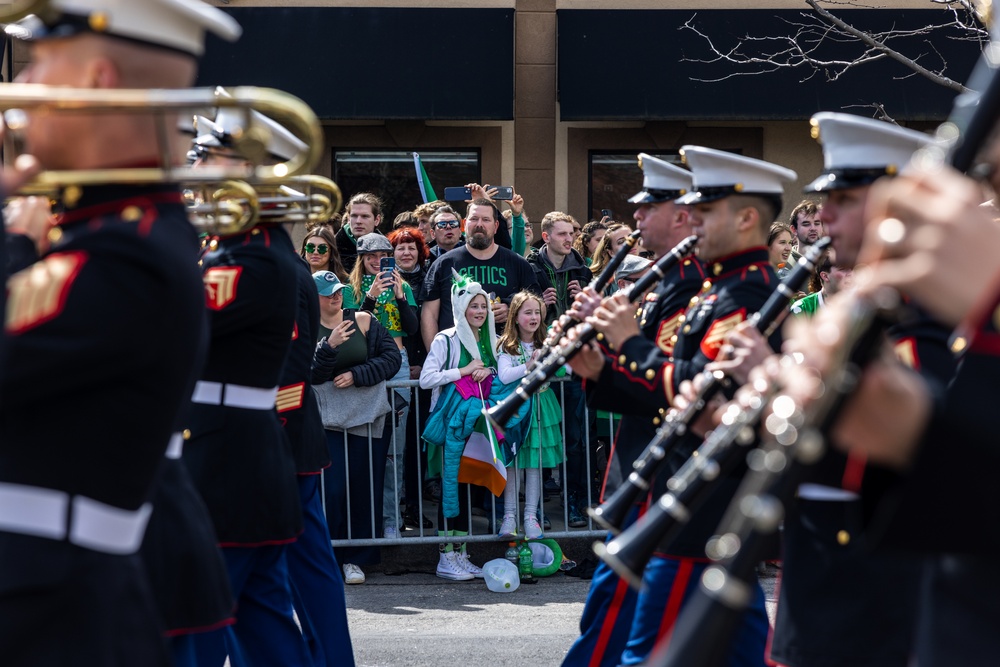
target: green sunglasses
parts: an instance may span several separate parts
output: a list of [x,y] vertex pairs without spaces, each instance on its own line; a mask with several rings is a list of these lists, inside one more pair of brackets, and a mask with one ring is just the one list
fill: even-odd
[[304,247],[307,253],[317,253],[321,255],[326,254],[329,250],[329,246],[326,244],[320,244],[306,243]]

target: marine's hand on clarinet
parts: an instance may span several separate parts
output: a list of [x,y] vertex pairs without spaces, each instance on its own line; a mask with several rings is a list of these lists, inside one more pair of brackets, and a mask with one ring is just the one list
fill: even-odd
[[941,168],[930,171],[918,170],[875,184],[870,191],[867,207],[869,221],[859,263],[870,265],[871,274],[863,271],[855,278],[863,292],[885,286],[894,287],[914,299],[943,323],[955,326],[968,317],[977,305],[988,299],[1000,279],[1000,225],[996,224],[997,211],[994,206],[982,207],[985,197],[978,183],[950,169]]
[[[726,402],[720,392],[709,400],[707,407],[694,422],[688,425],[689,430],[699,437],[703,437],[716,426],[714,413]],[[705,377],[701,373],[692,380],[685,380],[681,382],[678,393],[674,396],[673,407],[680,412],[696,400],[698,395],[705,383]]]
[[617,350],[621,348],[622,344],[630,338],[640,334],[639,326],[636,320],[636,305],[630,302],[628,293],[618,292],[603,301],[601,306],[597,308],[591,316],[586,319],[596,330],[603,334],[606,342]]
[[33,242],[39,254],[45,252],[48,244],[48,232],[52,225],[52,216],[51,207],[47,197],[15,197],[10,199],[4,209],[3,213],[6,229],[12,233],[25,235]]
[[600,306],[602,298],[592,287],[587,286],[578,293],[575,297],[571,308],[568,312],[578,321],[583,321],[595,311]]
[[[879,464],[900,468],[908,464],[931,413],[930,393],[920,376],[903,366],[887,348],[884,354],[866,367],[860,383],[843,407],[840,417],[829,435],[833,445],[845,452],[856,452]],[[793,320],[785,329],[786,339],[783,349],[787,354],[794,354],[797,363],[779,363],[777,358],[770,359],[749,375],[752,381],[761,377],[780,383],[781,393],[790,397],[803,409],[807,409],[823,390],[824,383],[842,369],[834,367],[849,325],[850,299],[857,298],[855,294],[842,294],[827,303],[811,321]]]
[[[582,347],[579,352],[567,361],[567,365],[572,369],[575,374],[586,379],[595,381],[599,378],[605,362],[605,357],[595,342],[591,341]],[[569,333],[560,340],[560,346],[567,346],[577,339],[577,328],[569,329]]]

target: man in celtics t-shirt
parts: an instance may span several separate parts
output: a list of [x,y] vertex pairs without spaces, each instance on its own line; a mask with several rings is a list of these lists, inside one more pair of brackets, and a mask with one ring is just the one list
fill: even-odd
[[852,273],[850,269],[835,265],[831,263],[830,257],[835,255],[832,250],[827,253],[810,282],[810,288],[821,287],[807,296],[794,302],[791,307],[792,314],[812,316],[818,309],[824,305],[826,300],[848,286]]
[[496,244],[494,239],[501,216],[488,199],[475,199],[468,206],[465,228],[467,243],[443,254],[429,267],[425,280],[425,296],[421,316],[421,334],[429,350],[436,332],[454,326],[451,301],[452,270],[482,285],[483,289],[494,296],[491,304],[497,327],[502,329],[507,317],[508,305],[512,296],[522,289],[541,294],[533,271],[526,260],[510,250]]

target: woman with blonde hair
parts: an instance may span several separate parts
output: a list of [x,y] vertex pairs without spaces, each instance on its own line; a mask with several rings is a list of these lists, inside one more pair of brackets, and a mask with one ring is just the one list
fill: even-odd
[[[595,249],[590,267],[592,274],[596,276],[600,274],[633,231],[629,226],[621,223],[611,223]],[[609,296],[617,290],[617,285],[615,281],[610,281],[604,292],[604,296]],[[628,254],[638,254],[640,249],[637,243]]]

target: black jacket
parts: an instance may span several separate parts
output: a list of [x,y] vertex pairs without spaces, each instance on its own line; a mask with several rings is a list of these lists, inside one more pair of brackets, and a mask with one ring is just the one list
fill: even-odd
[[[370,326],[366,337],[368,353],[367,360],[349,369],[352,372],[356,386],[373,386],[392,377],[398,372],[402,362],[402,356],[388,331],[372,315]],[[338,350],[329,345],[326,338],[322,338],[315,348],[310,378],[311,384],[321,384],[333,379]]]
[[572,299],[567,288],[568,282],[576,280],[581,288],[585,287],[591,282],[593,275],[582,257],[576,250],[572,250],[559,268],[554,267],[547,253],[547,245],[533,250],[526,259],[533,269],[541,293],[550,288],[555,288],[557,292],[557,300],[555,305],[547,307],[546,316],[546,324],[550,324],[565,312],[572,304]]

